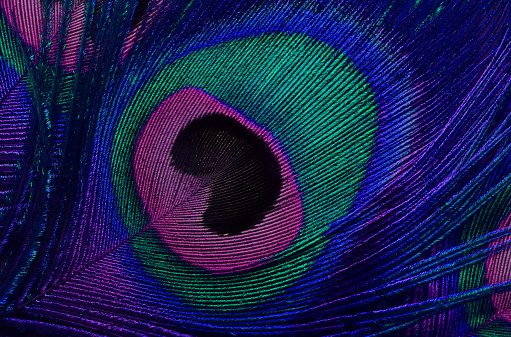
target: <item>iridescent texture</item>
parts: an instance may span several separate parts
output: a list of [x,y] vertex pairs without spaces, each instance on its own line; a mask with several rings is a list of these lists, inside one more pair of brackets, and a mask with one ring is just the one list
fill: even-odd
[[0,0],[0,335],[85,336],[511,336],[510,302],[511,130],[511,8],[505,0],[476,1],[394,0],[369,1],[223,0],[215,1],[117,0]]
[[[278,253],[291,243],[298,233],[303,217],[299,193],[292,170],[282,151],[270,135],[245,119],[242,115],[200,90],[191,88],[181,90],[171,96],[161,104],[151,116],[138,139],[134,157],[134,178],[144,206],[151,217],[151,223],[159,234],[163,242],[187,261],[195,265],[217,272],[244,269]],[[213,176],[206,180],[197,178],[192,175],[181,173],[172,163],[171,151],[179,130],[195,119],[211,114],[221,114],[238,120],[243,126],[259,135],[272,147],[272,151],[278,159],[285,182],[273,210],[257,226],[238,235],[226,236],[216,235],[201,225],[204,212],[208,205],[212,188],[210,179],[223,179]],[[254,193],[250,191],[229,191],[233,193]],[[213,156],[219,156],[220,148]]]

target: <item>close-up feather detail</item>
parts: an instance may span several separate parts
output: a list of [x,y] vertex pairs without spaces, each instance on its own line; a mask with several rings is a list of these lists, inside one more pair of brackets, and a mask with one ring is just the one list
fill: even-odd
[[507,0],[474,1],[406,0],[354,1],[238,0],[0,0],[0,336],[511,336],[511,7]]

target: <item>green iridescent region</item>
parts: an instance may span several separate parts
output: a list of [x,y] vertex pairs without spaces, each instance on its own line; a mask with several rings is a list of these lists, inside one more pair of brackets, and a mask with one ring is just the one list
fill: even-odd
[[[511,187],[508,187],[497,195],[488,205],[475,214],[471,220],[463,227],[461,235],[462,243],[479,237],[497,229],[503,217],[511,211],[509,208],[509,201],[511,198]],[[458,291],[470,291],[482,287],[488,284],[486,278],[486,261],[484,261],[468,266],[460,271],[458,282]],[[476,328],[486,324],[493,316],[495,312],[491,299],[488,297],[483,299],[467,303],[466,308],[467,321],[471,328]],[[505,324],[510,327],[511,326],[507,321]]]
[[[200,88],[268,130],[277,138],[293,166],[302,195],[304,214],[304,223],[298,238],[281,256],[300,249],[304,253],[271,270],[262,269],[256,272],[247,272],[240,276],[209,276],[201,272],[193,273],[193,268],[172,257],[156,238],[145,235],[133,240],[138,255],[149,265],[170,273],[160,276],[171,288],[185,295],[202,307],[204,298],[209,297],[208,306],[237,305],[233,301],[242,293],[245,303],[268,296],[295,280],[311,265],[326,242],[324,234],[332,222],[342,217],[349,210],[366,171],[366,165],[374,144],[373,138],[376,128],[376,108],[370,84],[348,59],[327,44],[303,35],[280,33],[234,40],[194,52],[179,59],[149,80],[139,91],[123,113],[116,131],[113,147],[112,168],[119,208],[126,222],[127,231],[134,234],[148,224],[142,214],[142,206],[138,200],[130,166],[135,141],[144,123],[157,106],[170,95],[185,87]],[[222,284],[231,284],[228,289]]]
[[0,34],[0,58],[6,61],[15,69],[18,74],[23,74],[26,69],[26,64],[24,63],[20,46],[16,42],[17,37],[11,34],[11,30],[3,14],[0,10],[0,30],[3,34]]

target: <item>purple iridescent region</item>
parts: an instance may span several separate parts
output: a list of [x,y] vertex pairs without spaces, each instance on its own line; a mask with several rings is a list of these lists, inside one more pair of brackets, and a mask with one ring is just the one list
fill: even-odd
[[0,96],[2,99],[0,102],[0,214],[9,210],[10,201],[16,197],[12,195],[18,175],[20,174],[22,165],[27,154],[27,146],[29,142],[28,134],[30,130],[30,112],[31,104],[26,85],[14,71],[12,67],[0,59],[0,73],[6,73],[13,76],[5,76],[0,86]]
[[[133,163],[136,185],[145,208],[151,217],[151,224],[158,232],[162,240],[169,248],[191,264],[216,272],[227,272],[245,269],[259,264],[262,260],[269,258],[282,251],[291,243],[298,233],[303,219],[301,200],[291,167],[283,151],[272,136],[266,131],[260,128],[236,111],[199,89],[187,88],[174,93],[153,112],[138,139]],[[219,235],[204,226],[204,217],[212,191],[213,182],[181,171],[174,166],[171,151],[180,131],[193,121],[205,116],[219,114],[232,118],[265,141],[278,161],[283,181],[281,191],[272,209],[259,224],[236,235]]]
[[[486,278],[489,284],[495,285],[511,281],[511,271],[509,267],[511,259],[511,248],[509,248],[509,242],[511,236],[507,235],[508,236],[502,236],[490,243],[490,245],[493,249],[493,254],[488,257],[486,261]],[[511,322],[511,309],[509,306],[511,299],[511,291],[497,293],[492,295],[491,300],[496,311],[502,318],[510,322]],[[498,226],[497,230],[502,230],[511,227],[511,213]],[[502,249],[503,246],[508,248]]]

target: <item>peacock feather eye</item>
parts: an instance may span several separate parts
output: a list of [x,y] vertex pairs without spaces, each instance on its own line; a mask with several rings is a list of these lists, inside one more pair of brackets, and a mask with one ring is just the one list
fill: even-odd
[[0,0],[0,336],[427,336],[511,336],[509,308],[511,287],[510,258],[511,107],[510,34],[511,10],[506,1],[312,1],[18,0]]
[[[369,70],[367,64],[393,57],[372,52],[385,47],[375,42],[364,46],[367,54],[351,57],[339,48],[340,43],[317,27],[315,31],[299,25],[301,15],[286,19],[286,27],[276,29],[284,23],[273,17],[273,23],[263,31],[254,31],[272,12],[257,11],[240,20],[236,27],[220,26],[177,47],[178,55],[159,53],[149,62],[162,65],[160,70],[147,73],[146,66],[129,73],[125,83],[137,83],[130,100],[121,104],[122,113],[116,123],[111,163],[112,180],[118,206],[125,219],[138,219],[125,222],[128,231],[147,230],[144,236],[133,240],[134,250],[144,267],[171,291],[208,310],[215,307],[231,310],[275,296],[317,268],[317,259],[328,245],[335,244],[325,235],[368,197],[369,180],[374,187],[391,178],[397,167],[396,160],[406,153],[407,136],[403,133],[386,135],[388,128],[405,117],[387,115],[390,104],[402,104],[404,114],[411,113],[412,94],[397,102],[392,95],[379,99],[378,92],[397,90],[394,82],[401,83],[400,90],[408,90],[406,74],[377,83],[378,69]],[[355,29],[338,18],[330,24],[349,32]],[[306,249],[308,253],[299,258],[294,257],[296,249]],[[391,147],[396,158],[381,158]],[[273,275],[275,282],[267,283],[264,275]],[[142,84],[129,78],[144,77]],[[238,298],[241,291],[245,299],[241,304]],[[385,135],[386,143],[382,144],[379,138]],[[168,261],[155,266],[153,261]],[[204,307],[204,295],[209,299]]]

